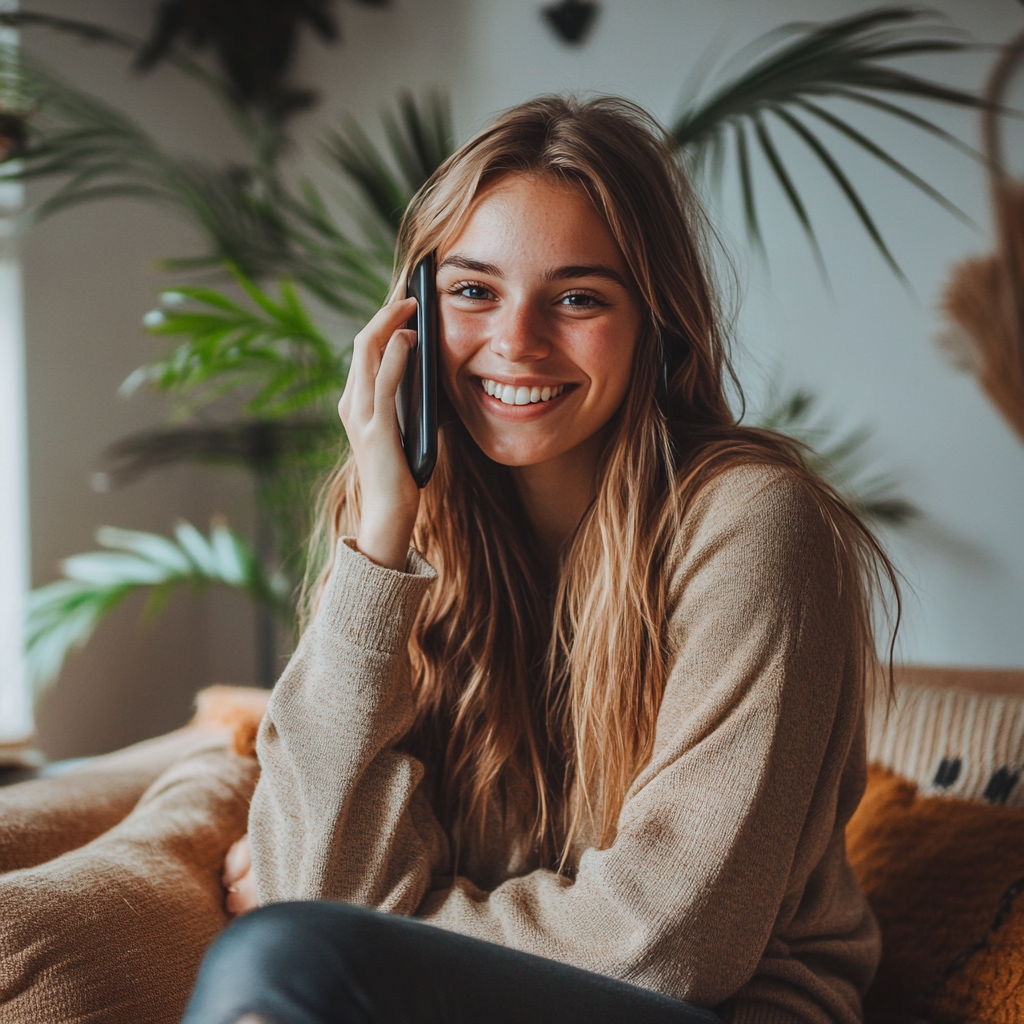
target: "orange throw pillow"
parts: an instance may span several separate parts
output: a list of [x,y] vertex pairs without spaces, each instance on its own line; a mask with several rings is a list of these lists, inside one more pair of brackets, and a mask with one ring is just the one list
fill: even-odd
[[979,948],[970,951],[949,975],[939,994],[932,1004],[932,1014],[936,1024],[951,1024],[958,1021],[967,1024],[1018,1024],[1024,1020],[1024,900],[1017,898],[1024,883],[1022,879],[1011,887],[1004,896],[1005,915],[998,915],[993,928]]
[[873,765],[864,799],[847,828],[849,859],[881,926],[884,951],[876,979],[864,1003],[867,1021],[888,1021],[921,1017],[939,1024],[1024,1021],[1024,992],[1021,988],[1024,958],[1024,901],[1016,898],[1024,884],[1024,810],[951,798],[919,796],[916,785]]

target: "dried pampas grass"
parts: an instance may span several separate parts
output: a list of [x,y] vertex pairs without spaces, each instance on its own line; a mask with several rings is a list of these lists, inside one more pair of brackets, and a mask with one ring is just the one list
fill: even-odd
[[1020,438],[1024,442],[1024,183],[1012,179],[1005,170],[999,133],[999,118],[1007,86],[1024,53],[1024,32],[1008,46],[994,68],[988,85],[983,118],[983,130],[998,248],[992,256],[970,258],[955,265],[939,305],[950,326],[938,340],[958,367],[976,376],[982,388]]

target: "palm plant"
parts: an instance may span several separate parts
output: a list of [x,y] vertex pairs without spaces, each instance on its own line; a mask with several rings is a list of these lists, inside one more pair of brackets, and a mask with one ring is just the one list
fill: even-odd
[[[69,87],[39,65],[13,53],[0,54],[7,114],[19,124],[20,142],[0,165],[0,178],[57,180],[60,187],[29,214],[37,220],[69,205],[114,196],[135,196],[170,206],[200,226],[208,243],[205,253],[164,262],[167,269],[226,273],[235,292],[212,286],[169,288],[145,323],[152,334],[177,341],[172,351],[131,374],[124,388],[153,387],[175,398],[180,421],[202,406],[234,398],[241,418],[212,426],[188,422],[127,438],[108,452],[108,469],[115,484],[176,461],[243,464],[255,472],[260,512],[256,558],[261,566],[279,564],[293,587],[305,570],[301,548],[311,483],[345,444],[330,401],[344,385],[349,349],[316,326],[303,295],[351,318],[367,318],[387,296],[396,230],[410,198],[455,147],[447,100],[434,94],[418,102],[406,94],[382,116],[387,148],[382,152],[355,121],[347,120],[324,141],[323,152],[346,186],[357,230],[342,229],[336,210],[306,179],[290,186],[279,171],[287,115],[258,114],[224,78],[209,74],[167,38],[162,53],[181,72],[199,78],[225,107],[253,155],[248,165],[223,167],[172,156],[123,114]],[[712,87],[699,87],[668,130],[689,170],[719,184],[727,156],[734,154],[751,243],[766,252],[756,201],[757,147],[823,267],[823,257],[807,204],[769,128],[782,126],[813,153],[849,203],[884,260],[899,277],[902,272],[868,207],[819,132],[822,127],[854,143],[951,212],[963,216],[947,199],[825,102],[836,100],[869,107],[967,149],[903,100],[978,107],[976,96],[905,72],[890,62],[917,55],[958,53],[967,46],[927,14],[911,8],[884,8],[821,25],[787,26],[741,51]],[[914,512],[885,479],[865,473],[865,432],[842,435],[817,414],[811,397],[801,391],[778,400],[761,415],[761,424],[792,433],[818,451],[818,469],[858,501],[864,514],[898,526]],[[95,622],[82,612],[79,631],[64,626],[58,603],[33,605],[29,642],[43,652],[50,676],[71,644],[87,636]],[[0,24],[39,25],[138,53],[143,41],[84,24],[23,13],[0,15]],[[270,616],[278,614],[277,598],[237,577]],[[264,683],[273,681],[273,657],[262,658]],[[126,587],[153,585],[133,578],[126,563]],[[103,612],[105,597],[84,605]],[[265,283],[277,280],[276,298]]]
[[134,592],[141,590],[149,591],[148,614],[153,617],[176,588],[186,586],[198,591],[215,584],[243,591],[289,625],[293,619],[288,583],[282,576],[267,573],[247,542],[221,522],[215,522],[207,538],[188,522],[177,525],[174,541],[154,534],[103,527],[98,531],[97,540],[107,550],[74,555],[63,563],[65,578],[35,590],[29,598],[27,648],[28,672],[37,693],[56,677],[69,650],[86,642],[101,619]]
[[[696,88],[697,95],[671,123],[670,134],[692,173],[712,170],[713,183],[720,184],[729,141],[733,142],[747,231],[753,244],[763,250],[764,244],[757,207],[751,151],[759,149],[822,267],[824,261],[807,207],[770,131],[771,122],[783,126],[812,153],[846,200],[882,257],[900,279],[904,276],[863,198],[815,128],[823,125],[860,148],[956,216],[966,220],[967,216],[930,184],[822,101],[838,100],[879,111],[937,137],[973,157],[980,155],[944,129],[896,100],[920,99],[967,108],[985,107],[985,101],[974,95],[893,67],[887,62],[914,56],[958,53],[969,45],[919,8],[881,8],[821,25],[789,24],[754,41],[730,62],[730,67],[757,54],[757,61],[710,89]],[[921,35],[915,30],[923,18],[927,21]]]

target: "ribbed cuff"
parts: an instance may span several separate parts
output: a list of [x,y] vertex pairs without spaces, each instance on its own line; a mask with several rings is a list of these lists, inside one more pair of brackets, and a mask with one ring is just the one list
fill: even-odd
[[724,1015],[724,1020],[729,1024],[806,1024],[806,1018],[794,1014],[776,1005],[764,1002],[742,1001],[733,1004],[730,1011]]
[[410,548],[404,573],[378,565],[356,550],[354,538],[340,538],[337,545],[334,564],[321,602],[328,629],[344,635],[348,641],[359,647],[392,653],[406,646],[422,597],[437,577],[436,572],[418,552]]

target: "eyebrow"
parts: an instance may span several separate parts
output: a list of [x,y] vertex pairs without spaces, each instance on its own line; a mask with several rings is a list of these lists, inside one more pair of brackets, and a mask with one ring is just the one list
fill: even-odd
[[608,279],[626,288],[626,283],[620,274],[610,266],[599,264],[593,265],[575,265],[565,266],[548,272],[545,276],[545,280],[550,281],[589,277],[598,277]]
[[[612,267],[601,264],[592,265],[568,265],[548,271],[544,276],[545,282],[590,277],[598,277],[610,280],[626,288],[627,286],[621,275]],[[458,254],[453,254],[446,257],[439,266],[439,270],[451,267],[488,275],[503,279],[505,274],[495,265]]]
[[504,275],[497,266],[457,254],[446,256],[437,269],[440,270],[451,267],[493,276],[504,279]]

